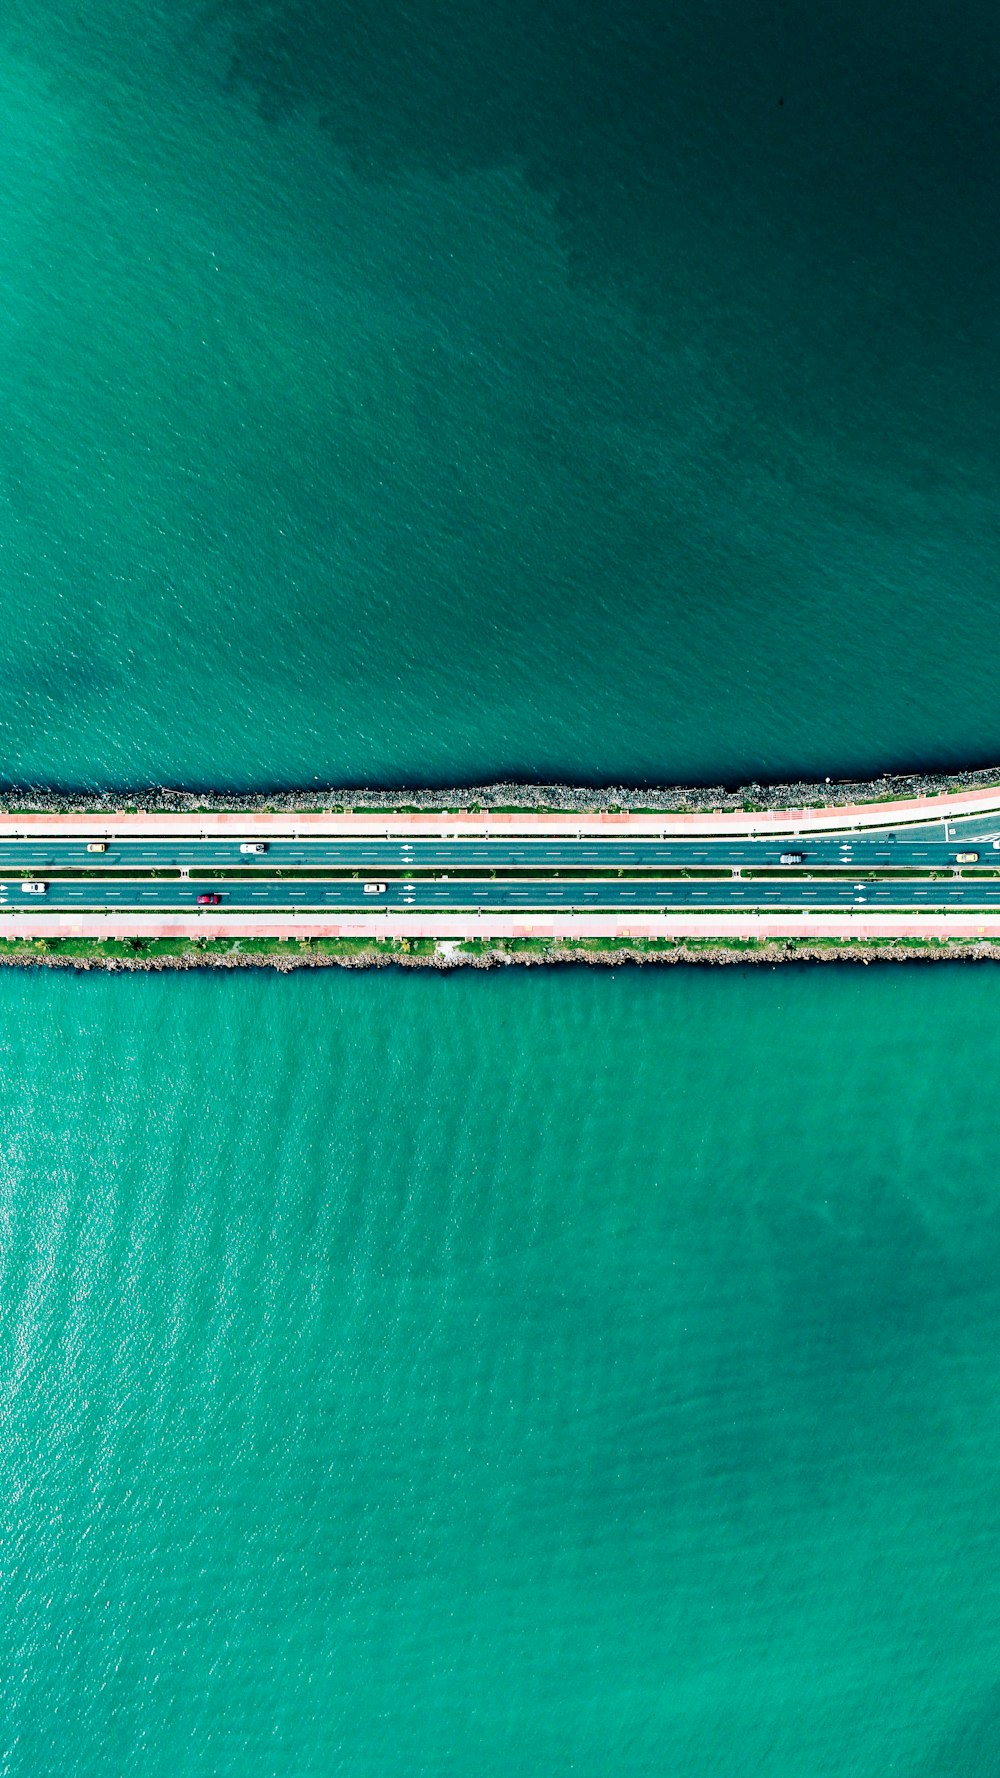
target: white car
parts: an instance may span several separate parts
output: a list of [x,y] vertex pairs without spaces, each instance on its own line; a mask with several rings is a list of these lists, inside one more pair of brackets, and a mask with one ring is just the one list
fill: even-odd
[[266,853],[268,848],[266,843],[258,842],[246,842],[240,844],[240,853],[245,854],[262,855]]
[[26,880],[21,883],[21,889],[23,893],[30,894],[46,894],[47,884],[43,881]]
[[387,886],[385,882],[365,882],[363,885],[363,893],[368,895],[381,894],[386,892]]
[[103,842],[89,842],[86,848],[87,852],[93,854],[104,854],[107,850],[107,845]]

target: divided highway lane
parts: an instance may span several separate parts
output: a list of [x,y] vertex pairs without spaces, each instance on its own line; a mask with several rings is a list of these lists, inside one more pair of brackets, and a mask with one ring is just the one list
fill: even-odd
[[[570,908],[638,909],[669,906],[698,911],[717,909],[735,911],[774,907],[971,908],[1000,906],[1000,880],[952,879],[866,884],[796,880],[742,882],[738,879],[700,881],[657,880],[560,883],[466,880],[398,882],[385,895],[364,896],[359,882],[339,881],[232,883],[219,888],[220,905],[203,911],[207,921],[231,911],[301,908],[378,910],[387,906],[416,909],[475,908],[517,909],[536,912]],[[181,909],[194,912],[203,885],[164,881],[130,883],[110,879],[52,882],[45,896],[26,895],[17,883],[0,883],[0,910],[38,912],[47,909],[105,908],[125,910]]]
[[51,869],[278,869],[282,868],[361,869],[375,876],[382,870],[427,869],[446,871],[466,869],[681,868],[694,866],[724,868],[777,866],[783,851],[802,852],[807,869],[847,864],[862,869],[885,865],[931,869],[953,865],[958,849],[980,850],[982,863],[1000,865],[1000,849],[994,854],[992,840],[1000,837],[1000,817],[990,823],[977,816],[946,825],[940,821],[918,828],[793,839],[790,835],[708,840],[698,836],[648,840],[610,836],[596,840],[502,838],[414,840],[269,840],[267,853],[258,857],[239,853],[239,836],[229,840],[110,840],[105,854],[88,854],[85,839],[0,840],[0,870],[28,869],[42,875]]

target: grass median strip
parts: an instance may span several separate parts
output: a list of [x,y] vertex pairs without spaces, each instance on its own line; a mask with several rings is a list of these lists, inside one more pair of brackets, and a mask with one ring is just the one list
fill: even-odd
[[743,867],[735,877],[732,867],[650,866],[603,868],[561,867],[551,869],[514,867],[507,868],[403,869],[374,864],[366,868],[292,868],[255,870],[221,867],[191,867],[184,876],[179,868],[151,867],[147,869],[52,867],[40,864],[18,870],[0,868],[0,884],[18,885],[23,880],[115,882],[176,882],[260,885],[275,882],[361,882],[375,879],[389,883],[512,881],[538,882],[697,881],[742,883],[767,882],[823,883],[829,881],[872,883],[902,881],[993,880],[1000,878],[1000,869],[923,868],[908,866],[873,869],[838,865],[801,870],[768,866]]

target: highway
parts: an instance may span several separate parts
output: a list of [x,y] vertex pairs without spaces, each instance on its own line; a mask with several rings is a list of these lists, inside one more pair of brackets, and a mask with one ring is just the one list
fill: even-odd
[[[1000,868],[1000,848],[993,852],[993,840],[1000,840],[1000,815],[892,828],[795,837],[788,833],[714,838],[675,836],[663,839],[630,839],[612,834],[597,839],[537,838],[344,839],[336,837],[268,841],[265,855],[241,855],[239,839],[109,839],[104,854],[87,853],[86,838],[0,839],[0,873],[29,870],[40,874],[57,869],[104,871],[179,869],[361,871],[374,877],[385,871],[430,870],[443,872],[480,870],[641,869],[677,870],[687,868],[759,869],[778,866],[782,852],[801,853],[805,870],[849,866],[862,870],[887,866],[928,870],[954,867],[958,850],[980,850],[980,864]],[[100,838],[100,823],[95,819],[94,838]]]
[[[46,895],[25,894],[17,881],[0,883],[0,910],[30,912],[57,909],[179,910],[203,914],[209,920],[228,911],[288,909],[363,909],[369,913],[388,906],[410,909],[481,908],[516,910],[682,908],[700,912],[716,909],[746,911],[756,908],[886,908],[947,909],[1000,908],[1000,879],[953,878],[866,883],[828,879],[682,879],[541,881],[468,879],[389,881],[386,894],[365,896],[360,881],[343,880],[225,881],[142,880],[129,882],[107,877],[101,880],[50,880]],[[220,894],[220,906],[198,909],[196,896],[207,891]]]
[[[319,912],[489,910],[519,913],[675,910],[696,914],[791,910],[1000,911],[1000,812],[946,821],[939,818],[875,829],[846,829],[796,838],[792,821],[783,833],[705,837],[701,834],[648,837],[612,832],[598,836],[380,837],[339,836],[268,838],[261,854],[241,853],[249,825],[229,836],[121,837],[101,828],[100,818],[70,837],[0,838],[0,912],[29,915],[70,909],[182,914],[210,924],[232,913]],[[958,853],[975,853],[982,876],[961,875]],[[912,876],[865,882],[865,872],[907,870]],[[43,894],[25,892],[22,878],[44,882]],[[364,895],[365,880],[385,883],[383,893]],[[199,907],[198,896],[219,895],[218,905]],[[106,844],[103,852],[87,851],[88,842]],[[794,854],[795,865],[781,865],[782,854]],[[715,869],[720,875],[683,876]]]

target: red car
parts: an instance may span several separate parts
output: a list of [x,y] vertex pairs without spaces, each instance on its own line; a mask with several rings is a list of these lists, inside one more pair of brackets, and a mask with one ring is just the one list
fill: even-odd
[[203,905],[207,906],[220,904],[221,898],[217,893],[206,893],[198,895],[197,900],[198,905]]

